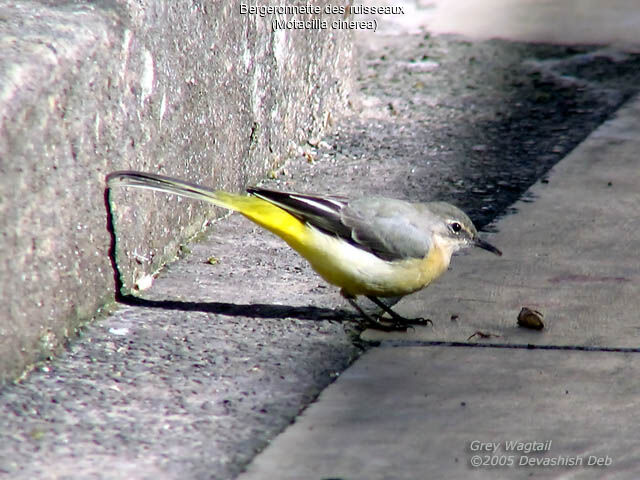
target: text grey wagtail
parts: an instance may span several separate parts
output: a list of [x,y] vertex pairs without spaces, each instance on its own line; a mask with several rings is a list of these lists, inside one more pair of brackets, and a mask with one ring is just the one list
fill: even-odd
[[[455,251],[468,246],[477,246],[501,256],[500,250],[479,238],[475,227],[467,215],[455,206],[444,202],[412,203],[405,201],[375,196],[357,198],[329,195],[315,195],[275,191],[254,187],[247,189],[249,196],[214,190],[184,181],[154,174],[131,171],[119,171],[107,175],[108,187],[124,186],[154,189],[210,202],[218,206],[237,211],[255,223],[277,235],[309,262],[314,270],[327,282],[339,287],[343,296],[375,327],[386,329],[406,329],[409,323],[427,323],[425,319],[407,319],[398,315],[378,297],[400,297],[417,291],[427,286],[445,272]],[[394,322],[382,324],[366,313],[354,300],[358,295],[364,295],[389,314]]]

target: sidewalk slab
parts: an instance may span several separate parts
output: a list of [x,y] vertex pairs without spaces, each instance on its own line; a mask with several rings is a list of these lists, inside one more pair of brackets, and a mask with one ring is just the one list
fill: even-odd
[[[465,341],[478,330],[496,336],[489,338],[474,337],[473,341],[516,344],[601,346],[634,348],[640,346],[640,325],[637,312],[640,295],[640,258],[637,254],[640,228],[640,165],[637,158],[640,147],[640,98],[635,97],[550,171],[549,175],[531,188],[525,198],[513,205],[518,214],[504,217],[495,226],[499,233],[484,236],[505,252],[501,258],[476,249],[452,258],[450,271],[428,288],[403,300],[395,310],[408,317],[425,316],[433,319],[433,326],[411,329],[405,333],[388,333],[369,330],[362,335],[366,340],[390,340]],[[517,326],[517,315],[524,306],[543,312],[546,327],[541,331],[528,330]]]
[[[433,346],[429,347],[384,347],[371,350],[362,357],[333,384],[297,419],[296,423],[273,441],[237,480],[280,479],[408,480],[423,479],[617,478],[639,478],[640,435],[633,419],[640,407],[640,384],[629,380],[639,377],[640,369],[637,354],[592,352]],[[535,452],[506,451],[507,442],[540,442],[547,450]],[[526,466],[520,464],[546,460],[566,463],[570,466]],[[479,454],[482,462],[508,462],[514,465],[472,467]],[[496,453],[478,450],[478,442],[499,444]],[[588,466],[589,461],[604,464]]]

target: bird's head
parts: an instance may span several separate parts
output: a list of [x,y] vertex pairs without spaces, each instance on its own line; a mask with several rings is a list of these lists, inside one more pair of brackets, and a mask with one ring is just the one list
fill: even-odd
[[471,220],[463,211],[456,207],[445,202],[429,202],[426,206],[433,215],[433,230],[439,242],[448,247],[454,252],[462,248],[474,246],[484,249],[497,255],[501,256],[502,252],[497,248],[480,238],[476,228]]

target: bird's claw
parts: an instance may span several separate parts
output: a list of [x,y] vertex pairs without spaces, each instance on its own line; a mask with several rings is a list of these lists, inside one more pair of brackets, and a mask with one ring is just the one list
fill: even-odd
[[485,339],[493,337],[501,337],[501,335],[497,334],[490,333],[488,332],[476,331],[466,339],[469,341],[473,338],[476,337],[483,339]]
[[416,325],[423,326],[432,325],[433,327],[433,323],[430,319],[421,317],[416,317],[418,318],[411,319],[407,319],[404,321],[410,325]]
[[391,322],[383,320],[375,320],[368,323],[369,328],[371,328],[383,331],[406,331],[410,327],[414,328],[410,325],[402,322]]
[[393,319],[391,320],[383,318],[374,319],[369,323],[369,327],[372,328],[384,331],[406,331],[410,328],[415,330],[415,325],[422,326],[433,325],[433,323],[430,319],[426,319],[421,317],[411,319],[402,317],[401,319]]

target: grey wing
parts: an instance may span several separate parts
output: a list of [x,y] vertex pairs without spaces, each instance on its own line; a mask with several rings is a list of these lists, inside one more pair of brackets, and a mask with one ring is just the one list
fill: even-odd
[[278,206],[305,222],[327,232],[343,238],[350,239],[352,230],[341,221],[341,212],[347,206],[349,201],[346,197],[333,195],[322,196],[290,192],[282,192],[255,187],[251,187],[246,190],[251,194],[263,199]]
[[420,214],[415,205],[403,201],[378,197],[369,197],[350,202],[341,212],[342,223],[350,228],[352,240],[361,247],[386,260],[396,260],[410,258],[422,258],[427,255],[431,247],[431,234],[420,227]]
[[253,187],[246,191],[280,207],[309,224],[326,232],[344,239],[357,247],[370,252],[385,260],[395,260],[409,258],[422,258],[428,254],[431,236],[418,228],[418,212],[415,206],[407,202],[380,197],[371,197],[352,200],[339,196],[323,196],[286,192],[281,192]]

